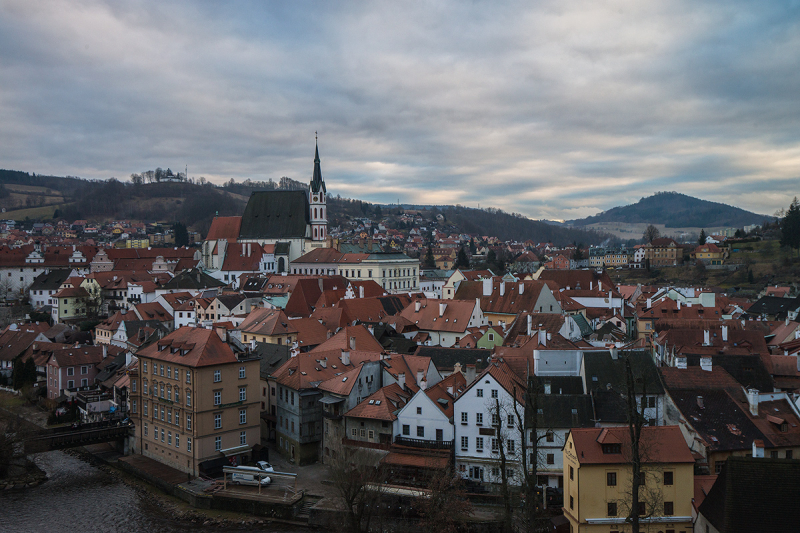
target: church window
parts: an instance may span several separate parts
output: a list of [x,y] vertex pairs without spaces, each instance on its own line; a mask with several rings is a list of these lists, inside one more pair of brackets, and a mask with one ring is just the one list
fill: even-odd
[[316,220],[317,216],[317,208],[314,208],[314,217]]

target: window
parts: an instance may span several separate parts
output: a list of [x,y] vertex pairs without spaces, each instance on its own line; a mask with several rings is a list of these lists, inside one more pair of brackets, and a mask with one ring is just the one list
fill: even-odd
[[68,389],[70,389],[74,388],[74,380],[68,380],[67,385],[68,383]]
[[162,376],[162,378],[165,374],[164,373],[164,364],[160,365],[160,376]]
[[239,423],[242,424],[246,424],[246,409],[240,409],[239,412]]
[[137,413],[137,402],[136,400],[132,400],[132,413]]
[[88,366],[81,366],[81,374],[84,375],[88,374]]
[[515,442],[513,439],[509,439],[507,442],[507,444],[508,452],[513,453],[515,450]]
[[512,415],[508,415],[507,418],[507,427],[512,428],[514,427],[514,416]]
[[215,370],[214,373],[214,377],[213,381],[216,383],[217,382],[221,382],[221,371],[219,370]]
[[186,423],[186,429],[187,431],[192,429],[192,416],[191,414],[187,414]]
[[[88,379],[86,378],[82,378],[81,381],[81,387],[87,387],[88,385]],[[778,452],[773,452],[776,453]]]
[[168,423],[172,424],[172,409],[168,409],[167,412],[168,417],[167,418]]
[[189,437],[187,437],[187,452],[192,452],[192,439]]
[[165,387],[163,383],[161,383],[160,386],[160,397],[163,398],[165,397],[164,391],[165,393]]
[[496,389],[492,389],[491,392],[491,398],[498,398],[498,390]]
[[214,406],[221,405],[221,391],[214,391]]
[[674,515],[674,503],[671,501],[665,501],[664,504],[664,515],[666,516],[670,516]]
[[247,442],[246,431],[241,431],[240,434],[240,446],[246,446]]
[[175,436],[175,444],[176,448],[179,448],[180,446],[180,437],[178,433],[176,433]]
[[172,401],[172,389],[171,387],[167,387],[167,399],[170,401]]
[[374,432],[373,430],[369,430],[368,433],[368,439],[373,440],[374,438]]
[[161,432],[161,442],[165,442],[165,431],[162,427]]
[[147,361],[145,360],[143,360],[143,373],[147,373]]
[[240,379],[244,379],[246,376],[246,371],[244,366],[240,366],[239,371],[239,377]]
[[497,426],[500,424],[500,420],[498,415],[495,413],[493,413],[492,416],[492,426]]
[[221,429],[222,426],[221,421],[221,414],[217,413],[218,414],[214,414],[214,428],[217,429]]
[[148,436],[148,424],[146,423],[144,423],[143,428],[143,434],[145,437]]
[[483,397],[483,389],[476,389],[476,396],[479,397]]
[[240,387],[239,390],[239,401],[246,401],[246,387]]
[[186,370],[186,383],[189,384],[191,383],[191,374],[190,370]]
[[171,378],[172,376],[171,368],[172,367],[168,366],[166,368],[166,377]]
[[646,503],[644,502],[639,502],[637,511],[640,516],[646,515],[647,514],[646,507]]
[[774,450],[770,452],[770,457],[773,459],[777,459],[778,457],[778,451],[776,450]]
[[462,412],[461,415],[461,423],[464,424],[468,424],[468,413],[466,412]]
[[621,444],[617,443],[610,444],[601,444],[603,454],[617,454],[621,453]]
[[673,472],[671,471],[665,471],[663,474],[663,484],[666,485],[673,485]]
[[174,391],[174,395],[175,397],[174,399],[175,403],[180,403],[180,390],[176,387]]
[[143,414],[146,418],[148,415],[148,405],[147,401],[143,401]]
[[546,455],[546,461],[548,465],[550,465],[554,464],[554,454],[550,453]]
[[462,436],[461,439],[461,446],[462,450],[466,450],[468,449],[468,445],[469,437],[465,436]]
[[171,431],[167,433],[168,437],[167,443],[168,445],[172,445],[172,433]]
[[163,422],[165,419],[165,408],[162,406],[160,410],[161,414],[160,418]]
[[410,434],[410,425],[404,424],[402,427],[402,434],[406,436],[409,436]]
[[157,442],[158,438],[159,432],[157,427],[155,425],[154,427],[154,440],[156,440]]
[[221,436],[217,436],[216,438],[215,436],[215,451],[220,451],[221,449]]
[[74,367],[68,367],[67,370],[67,376],[73,376],[75,372],[73,371],[75,370]]
[[482,425],[483,421],[483,413],[476,413],[476,424],[478,425]]
[[786,451],[785,455],[786,459],[792,459],[793,457],[793,451],[791,450],[786,450]]
[[554,433],[552,432],[547,432],[546,435],[546,442],[554,442]]
[[574,469],[571,465],[569,468],[569,476],[570,480],[574,480]]
[[608,502],[607,505],[607,516],[617,516],[617,503],[615,502]]
[[476,440],[476,447],[477,451],[483,451],[484,443],[484,438],[482,437],[477,437]]
[[607,486],[616,486],[617,484],[617,473],[615,472],[607,472]]
[[186,394],[186,405],[190,408],[192,404],[191,399],[191,391],[187,389]]
[[422,413],[422,407],[417,407],[416,409],[417,415],[421,415]]
[[574,500],[573,496],[570,496],[569,499],[569,505],[570,509],[574,509]]
[[353,428],[351,431],[351,435],[354,437],[357,437],[357,429]]
[[422,426],[417,426],[417,437],[425,438],[424,437],[424,429],[426,429]]

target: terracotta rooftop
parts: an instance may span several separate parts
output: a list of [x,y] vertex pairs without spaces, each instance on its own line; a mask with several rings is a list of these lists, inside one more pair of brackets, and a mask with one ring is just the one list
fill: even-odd
[[[628,462],[628,455],[624,452],[630,445],[629,429],[625,427],[610,427],[608,428],[578,428],[570,431],[573,440],[578,461],[582,464],[619,464]],[[646,464],[657,463],[665,464],[688,463],[694,464],[695,460],[684,439],[679,426],[644,426],[641,432],[641,448],[647,450],[647,456],[643,462]],[[603,443],[612,444],[621,443],[621,453],[604,453]]]

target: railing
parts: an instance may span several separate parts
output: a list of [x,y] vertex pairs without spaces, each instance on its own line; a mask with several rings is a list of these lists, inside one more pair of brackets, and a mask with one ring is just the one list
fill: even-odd
[[449,450],[453,448],[454,440],[450,440],[446,441],[442,440],[432,440],[418,439],[396,435],[394,441],[395,444],[412,447],[431,449]]
[[70,428],[69,432],[62,431],[40,434],[25,441],[26,453],[74,447],[94,443],[114,441],[128,436],[133,429],[131,424],[118,426],[94,427],[87,429],[88,424],[79,428]]
[[330,413],[325,411],[323,411],[323,417],[330,420],[341,420],[343,417],[343,415],[334,413]]

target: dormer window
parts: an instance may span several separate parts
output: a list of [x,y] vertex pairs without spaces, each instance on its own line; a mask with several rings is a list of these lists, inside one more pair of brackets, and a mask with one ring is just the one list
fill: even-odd
[[602,444],[602,450],[603,454],[621,454],[621,444],[617,443],[610,443],[608,444]]

